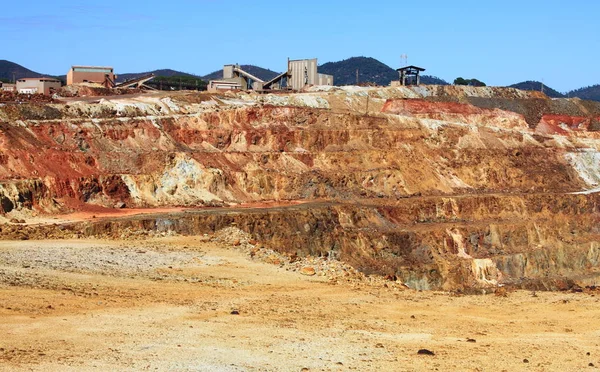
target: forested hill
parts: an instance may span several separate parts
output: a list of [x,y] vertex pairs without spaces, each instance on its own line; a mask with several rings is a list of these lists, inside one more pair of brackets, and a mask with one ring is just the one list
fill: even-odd
[[[399,76],[397,71],[391,67],[371,57],[354,57],[338,62],[329,62],[319,66],[319,73],[329,74],[334,76],[334,84],[339,86],[344,85],[356,85],[356,72],[358,69],[358,83],[373,83],[379,85],[388,86],[392,80],[399,80]],[[421,82],[424,84],[431,84],[448,85],[448,82],[433,76],[425,75],[421,75]]]

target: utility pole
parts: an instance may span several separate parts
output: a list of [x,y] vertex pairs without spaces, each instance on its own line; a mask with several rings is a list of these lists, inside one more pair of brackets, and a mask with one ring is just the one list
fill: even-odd
[[541,92],[544,93],[544,79],[542,79],[541,86]]
[[359,83],[359,69],[356,69],[356,84],[358,87]]

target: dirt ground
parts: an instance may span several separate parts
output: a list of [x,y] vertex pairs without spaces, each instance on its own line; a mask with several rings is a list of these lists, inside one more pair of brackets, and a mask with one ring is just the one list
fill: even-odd
[[[104,370],[283,371],[415,371],[419,370],[462,371],[569,371],[592,370],[600,366],[600,296],[592,293],[509,292],[506,297],[493,295],[465,296],[439,292],[419,292],[377,282],[365,283],[353,281],[332,283],[323,275],[308,276],[259,259],[236,247],[205,237],[166,237],[131,241],[76,240],[68,241],[5,241],[0,243],[0,370],[67,371]],[[419,355],[419,349],[428,349],[436,355]]]

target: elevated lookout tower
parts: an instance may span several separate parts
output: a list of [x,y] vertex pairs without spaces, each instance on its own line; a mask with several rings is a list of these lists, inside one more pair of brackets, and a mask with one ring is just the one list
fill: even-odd
[[399,73],[400,77],[400,85],[404,86],[407,85],[411,85],[411,81],[415,85],[420,85],[420,78],[419,74],[426,69],[411,65],[397,69]]

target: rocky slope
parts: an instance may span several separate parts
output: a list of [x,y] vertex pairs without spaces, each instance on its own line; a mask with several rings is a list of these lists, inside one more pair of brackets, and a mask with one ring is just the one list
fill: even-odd
[[413,288],[459,290],[493,288],[501,284],[552,289],[595,284],[600,257],[598,195],[600,179],[600,104],[576,99],[549,99],[540,93],[503,88],[430,86],[393,88],[315,87],[311,92],[290,95],[206,94],[155,94],[44,105],[25,104],[0,106],[0,208],[5,220],[35,221],[35,216],[80,211],[99,214],[110,208],[200,207],[185,212],[89,221],[62,226],[1,224],[3,238],[97,235],[120,236],[125,232],[154,230],[193,234],[213,232],[234,225],[273,249],[290,254],[334,256],[366,272],[394,276]]

